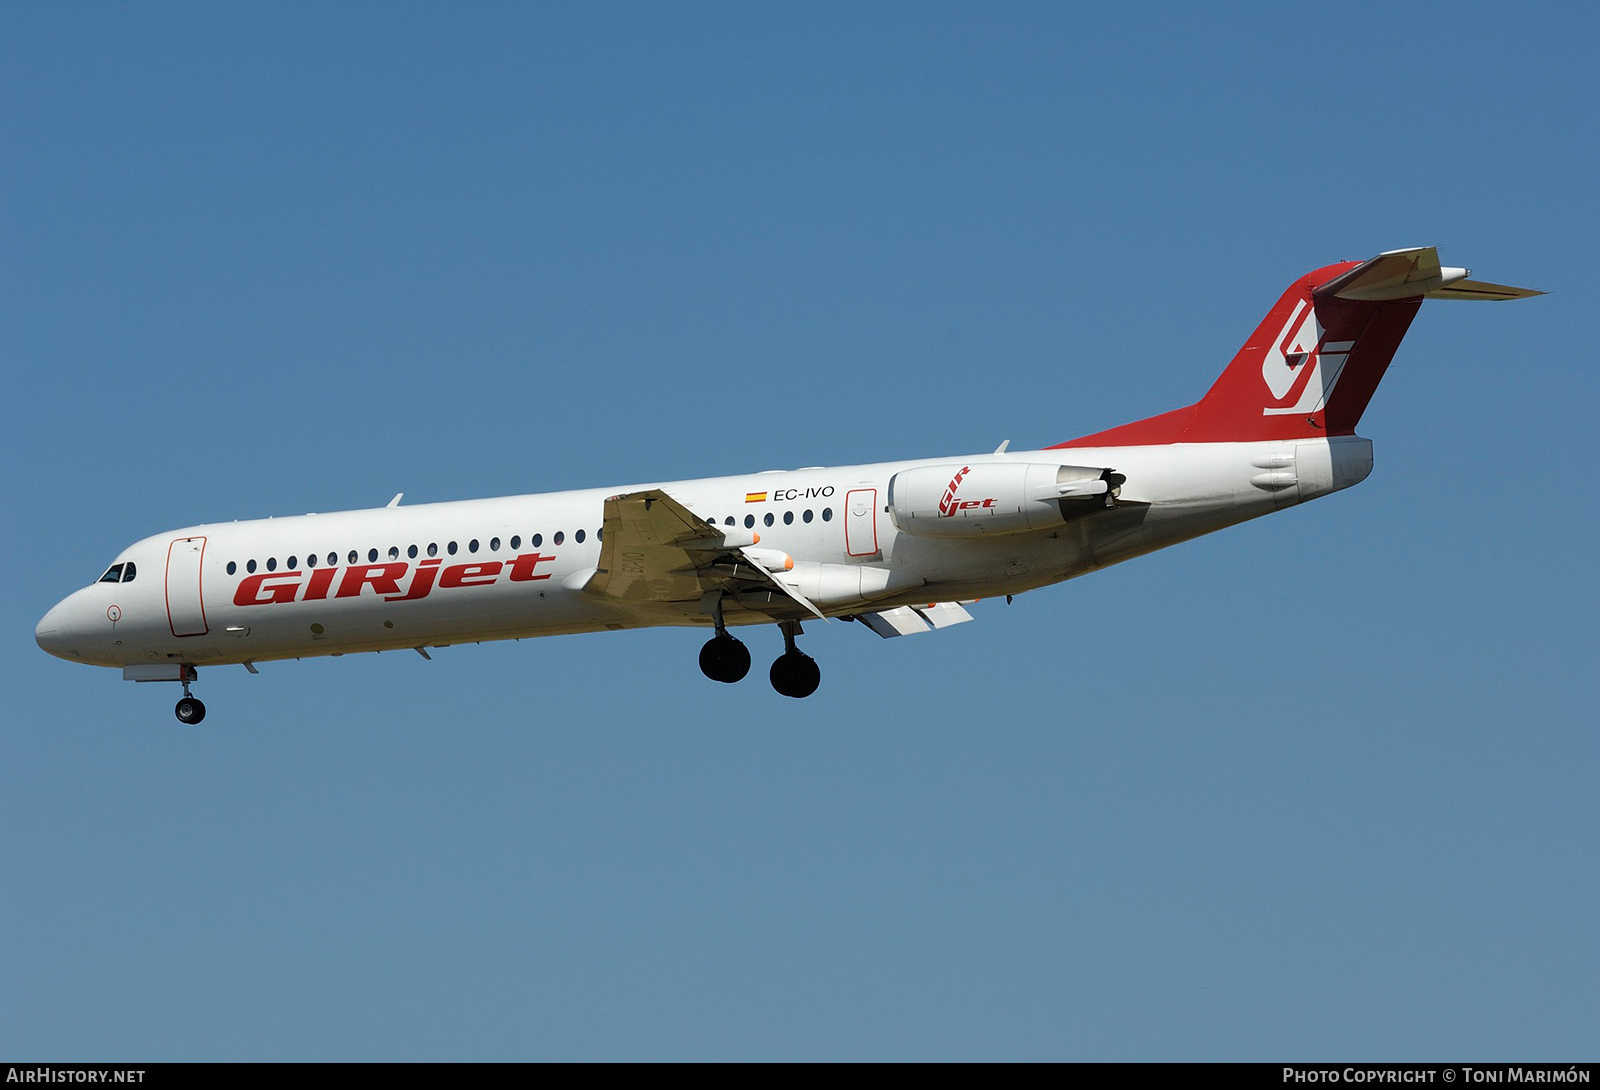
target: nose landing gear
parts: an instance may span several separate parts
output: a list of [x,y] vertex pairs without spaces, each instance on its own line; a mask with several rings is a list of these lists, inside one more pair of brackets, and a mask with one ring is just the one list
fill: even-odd
[[206,712],[205,705],[190,693],[190,686],[197,678],[197,670],[193,665],[185,663],[164,662],[131,664],[123,666],[123,680],[138,682],[181,682],[184,696],[175,705],[175,714],[178,720],[186,725],[196,725],[204,719]]
[[186,670],[182,681],[184,695],[177,703],[175,707],[175,714],[178,720],[187,725],[196,725],[204,719],[206,712],[205,706],[202,701],[192,696],[189,691],[191,670]]

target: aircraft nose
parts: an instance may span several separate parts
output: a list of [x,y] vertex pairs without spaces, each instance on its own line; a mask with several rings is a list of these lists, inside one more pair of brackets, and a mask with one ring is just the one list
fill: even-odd
[[83,633],[76,630],[71,621],[72,611],[69,607],[70,598],[59,603],[47,612],[35,627],[35,641],[41,649],[54,656],[72,661],[84,661],[75,646],[81,642]]
[[65,646],[62,630],[61,608],[59,604],[47,612],[36,626],[35,633],[36,642],[41,649],[60,658]]

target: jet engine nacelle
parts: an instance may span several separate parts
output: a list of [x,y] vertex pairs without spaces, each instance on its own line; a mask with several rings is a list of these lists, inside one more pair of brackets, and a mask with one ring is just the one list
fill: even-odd
[[888,502],[895,523],[902,532],[920,536],[960,538],[1055,528],[1070,520],[1112,506],[1121,478],[1105,468],[1014,462],[965,464],[957,462],[923,466],[899,472],[889,481]]

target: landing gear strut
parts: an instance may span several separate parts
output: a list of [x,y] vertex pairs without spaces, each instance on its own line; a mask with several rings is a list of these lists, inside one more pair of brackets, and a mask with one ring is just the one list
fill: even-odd
[[202,701],[192,696],[189,691],[190,681],[187,675],[194,671],[186,669],[184,678],[182,682],[184,695],[177,703],[175,707],[175,714],[178,720],[187,725],[194,725],[199,723],[204,719],[206,712],[205,706]]
[[699,666],[707,678],[724,683],[734,683],[744,678],[750,669],[751,657],[748,648],[739,640],[729,635],[724,624],[720,597],[714,607],[715,636],[702,647],[699,656]]
[[789,621],[779,624],[785,639],[785,651],[772,665],[769,676],[773,688],[781,695],[794,698],[804,698],[815,692],[820,683],[820,669],[814,659],[799,650],[795,643],[795,637],[803,632],[798,622]]

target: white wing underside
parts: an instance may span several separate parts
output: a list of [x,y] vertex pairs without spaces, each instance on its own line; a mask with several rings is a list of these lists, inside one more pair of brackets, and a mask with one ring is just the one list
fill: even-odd
[[875,613],[858,615],[858,619],[883,638],[916,634],[944,628],[972,620],[972,615],[958,602],[945,602],[913,607],[905,606]]

